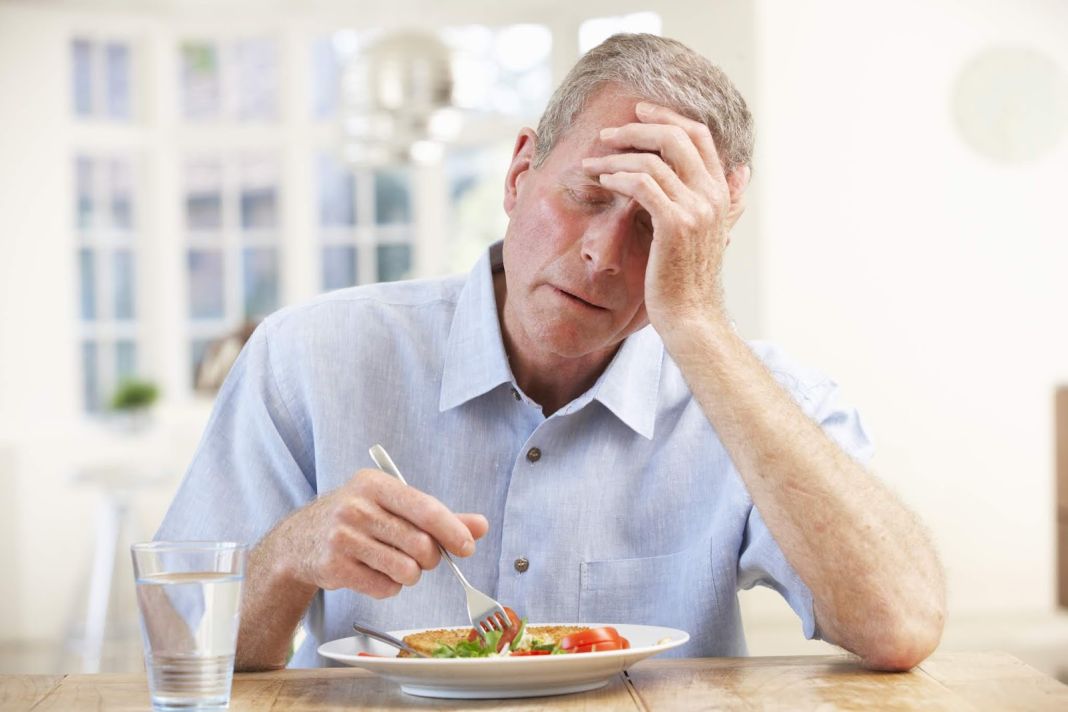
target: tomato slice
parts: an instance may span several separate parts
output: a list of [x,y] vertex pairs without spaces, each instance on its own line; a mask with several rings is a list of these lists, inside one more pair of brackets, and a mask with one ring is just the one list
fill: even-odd
[[497,651],[499,652],[508,647],[515,638],[520,629],[521,622],[514,610],[509,607],[505,606],[504,609],[509,619],[510,627],[504,630],[498,644]]
[[[518,632],[521,622],[514,610],[509,607],[505,606],[504,609],[509,619],[510,627],[504,630],[497,646],[497,652],[501,651],[512,642]],[[472,641],[476,640],[479,636],[478,631],[473,627],[468,635],[467,640]]]
[[587,645],[579,646],[570,650],[571,653],[586,653],[604,651],[620,650],[625,649],[624,640],[612,641],[594,643]]
[[572,651],[577,648],[602,643],[615,643],[620,646],[614,649],[622,649],[622,641],[626,640],[621,637],[616,629],[612,627],[600,627],[578,632],[564,637],[560,644],[561,650]]

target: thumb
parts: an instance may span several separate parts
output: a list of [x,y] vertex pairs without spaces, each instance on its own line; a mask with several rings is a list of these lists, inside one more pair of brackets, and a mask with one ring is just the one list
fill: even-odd
[[489,531],[489,523],[484,515],[473,513],[457,513],[457,517],[466,525],[475,540],[482,538]]

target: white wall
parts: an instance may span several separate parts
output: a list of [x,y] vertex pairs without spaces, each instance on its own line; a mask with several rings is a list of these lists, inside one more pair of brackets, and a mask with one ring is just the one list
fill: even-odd
[[998,610],[1050,610],[1053,602],[1053,498],[1052,389],[1068,377],[1068,337],[1063,312],[1068,303],[1068,217],[1063,206],[1068,177],[1068,135],[1047,157],[1017,165],[1000,165],[973,152],[954,132],[950,100],[955,76],[972,56],[992,44],[1041,48],[1068,73],[1068,4],[1056,0],[1016,2],[958,0],[857,3],[842,0],[796,3],[763,0],[759,5],[761,137],[757,175],[762,183],[762,272],[767,336],[835,376],[863,409],[878,444],[876,469],[928,521],[949,572],[951,615]]

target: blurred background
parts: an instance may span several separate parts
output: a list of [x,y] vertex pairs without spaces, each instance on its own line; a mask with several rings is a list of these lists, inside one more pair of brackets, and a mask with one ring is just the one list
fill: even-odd
[[[536,121],[551,91],[580,54],[614,31],[647,31],[677,38],[714,60],[734,79],[756,116],[758,143],[748,206],[727,255],[726,280],[732,313],[745,337],[776,341],[800,360],[830,373],[860,407],[878,448],[873,467],[927,522],[948,570],[950,614],[942,649],[1005,650],[1054,675],[1068,676],[1068,565],[1068,399],[1055,408],[1058,385],[1068,383],[1068,4],[1057,0],[912,0],[875,4],[844,0],[560,1],[394,0],[386,4],[328,0],[0,0],[0,613],[0,672],[140,669],[128,543],[152,535],[204,428],[214,391],[252,325],[280,306],[353,284],[467,271],[482,249],[503,235],[502,182],[515,133]],[[829,646],[803,640],[796,618],[774,593],[742,593],[752,654],[825,653]]]

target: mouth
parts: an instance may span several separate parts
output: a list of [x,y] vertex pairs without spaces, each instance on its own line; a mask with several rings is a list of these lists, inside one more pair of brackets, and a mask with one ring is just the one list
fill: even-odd
[[552,287],[554,291],[569,301],[581,306],[591,309],[603,311],[607,311],[607,308],[591,302],[570,292],[560,289],[556,287]]

